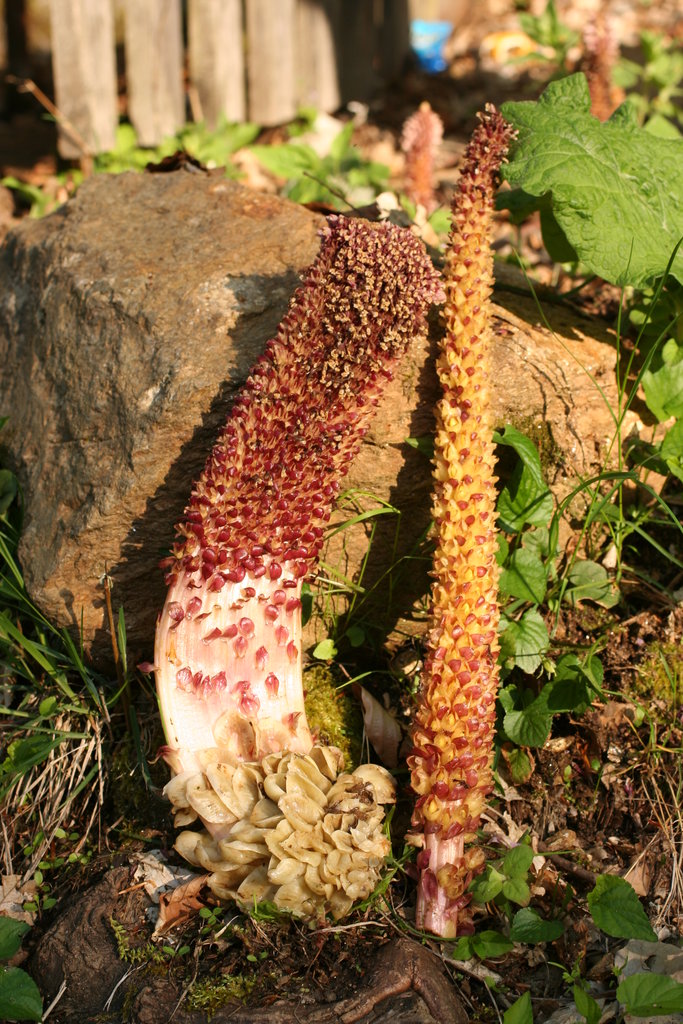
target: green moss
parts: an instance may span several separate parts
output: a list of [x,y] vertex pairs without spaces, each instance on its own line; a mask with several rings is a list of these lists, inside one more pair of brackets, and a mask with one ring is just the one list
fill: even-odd
[[109,922],[114,934],[119,958],[124,962],[132,965],[139,966],[146,964],[163,964],[166,959],[164,952],[150,940],[143,944],[136,946],[132,945],[125,927],[113,917],[110,917]]
[[363,729],[362,713],[359,704],[347,688],[339,689],[342,679],[334,669],[324,665],[312,665],[304,671],[303,682],[305,697],[305,710],[311,729],[315,732],[320,743],[337,746],[344,755],[346,768],[351,769],[360,763]]
[[547,479],[549,470],[554,469],[564,464],[565,457],[563,452],[554,439],[551,424],[534,416],[514,418],[512,425],[523,434],[533,441],[538,450],[542,469]]
[[243,1002],[253,990],[256,979],[238,974],[232,975],[225,974],[218,977],[210,977],[196,982],[192,985],[188,994],[186,1004],[189,1009],[195,1011],[203,1011],[211,1015],[230,1002],[236,1000]]

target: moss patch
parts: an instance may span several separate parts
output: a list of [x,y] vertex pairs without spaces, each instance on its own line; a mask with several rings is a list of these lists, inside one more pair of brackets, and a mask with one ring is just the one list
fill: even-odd
[[655,643],[651,645],[636,674],[634,685],[635,694],[642,699],[654,701],[661,710],[661,718],[666,722],[670,722],[672,717],[683,705],[683,650],[678,642],[664,643]]
[[362,713],[359,705],[347,688],[339,689],[342,682],[340,674],[330,667],[323,665],[312,665],[303,672],[303,685],[305,696],[305,711],[311,728],[317,736],[319,743],[336,746],[343,752],[346,770],[351,770],[360,763],[363,729]]
[[194,983],[188,994],[186,1004],[189,1009],[195,1011],[203,1011],[211,1015],[227,1004],[236,1000],[244,1002],[253,989],[256,979],[239,974],[224,974],[217,977],[210,977]]

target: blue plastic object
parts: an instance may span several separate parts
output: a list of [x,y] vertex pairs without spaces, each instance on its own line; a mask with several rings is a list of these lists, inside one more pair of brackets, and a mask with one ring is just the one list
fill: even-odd
[[453,29],[453,24],[448,21],[431,21],[416,19],[411,22],[411,45],[421,69],[432,74],[438,73],[447,69],[447,63],[444,56],[444,46]]

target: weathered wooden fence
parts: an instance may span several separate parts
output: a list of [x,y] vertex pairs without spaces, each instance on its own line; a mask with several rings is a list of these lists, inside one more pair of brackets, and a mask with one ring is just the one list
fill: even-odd
[[178,129],[191,116],[214,126],[221,113],[234,122],[246,119],[270,126],[291,120],[303,104],[330,112],[352,99],[368,100],[381,81],[396,76],[410,49],[408,0],[115,0],[50,0],[55,103],[73,132],[60,131],[60,154],[72,158],[113,148],[118,117],[116,50],[117,28],[122,17],[127,111],[142,146],[151,146]]

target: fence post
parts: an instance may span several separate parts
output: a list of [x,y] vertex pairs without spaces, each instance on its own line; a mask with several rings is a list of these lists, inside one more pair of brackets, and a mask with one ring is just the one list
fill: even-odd
[[246,111],[245,98],[243,29],[241,0],[188,0],[188,40],[190,81],[196,91],[202,118],[210,128],[214,128],[221,114],[231,121],[244,121]]
[[341,96],[339,87],[336,39],[340,22],[340,0],[298,0],[297,8],[296,59],[296,96],[297,106],[311,106],[326,112],[335,111],[341,104]]
[[296,112],[295,77],[295,0],[246,0],[247,55],[248,109],[249,119],[264,125],[273,125],[291,120]]
[[173,134],[185,121],[185,108],[183,84],[183,50],[181,8],[180,0],[125,0],[125,42],[128,112],[142,146],[154,146],[166,136]]
[[56,104],[60,112],[82,140],[82,145],[60,127],[58,145],[60,156],[69,159],[83,157],[114,148],[118,121],[113,12],[111,0],[50,0],[53,69]]
[[375,66],[379,31],[375,18],[375,4],[369,0],[342,0],[342,14],[338,37],[338,63],[340,74],[341,99],[343,103],[356,99],[366,101],[370,99],[381,83]]

